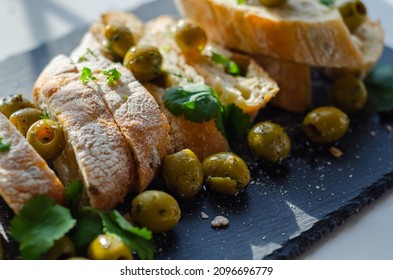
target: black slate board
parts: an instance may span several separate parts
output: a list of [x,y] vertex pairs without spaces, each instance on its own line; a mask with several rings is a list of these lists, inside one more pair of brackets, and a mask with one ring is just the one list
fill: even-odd
[[[224,197],[205,190],[196,199],[182,203],[182,220],[172,231],[155,236],[158,247],[158,259],[293,259],[391,188],[393,183],[393,143],[386,127],[392,123],[392,116],[360,116],[352,117],[349,133],[335,145],[343,151],[344,155],[341,159],[334,158],[328,151],[328,147],[309,144],[300,129],[303,114],[291,114],[276,108],[268,107],[258,116],[258,120],[271,120],[281,124],[286,128],[292,140],[293,146],[291,157],[282,164],[274,166],[253,159],[243,141],[231,138],[231,148],[248,162],[252,175],[252,181],[246,191],[235,197]],[[88,27],[76,31],[58,40],[44,44],[27,53],[13,57],[0,63],[0,89],[3,95],[19,92],[30,93],[35,80],[43,68],[54,55],[62,53],[68,54],[77,44]],[[143,19],[147,20],[161,14],[177,14],[171,1],[162,0],[147,4],[133,11]],[[329,83],[315,71],[314,91],[317,105],[325,104]],[[210,227],[210,221],[217,215],[226,216],[231,222],[227,229],[216,230]],[[6,230],[12,215],[4,202],[0,200],[0,223]],[[13,241],[9,243],[5,242],[6,254],[9,258],[15,258],[18,252]],[[381,61],[388,64],[393,64],[393,51],[386,48]],[[202,211],[209,215],[210,219],[202,220],[200,216]],[[153,188],[162,184],[158,180],[152,183]]]

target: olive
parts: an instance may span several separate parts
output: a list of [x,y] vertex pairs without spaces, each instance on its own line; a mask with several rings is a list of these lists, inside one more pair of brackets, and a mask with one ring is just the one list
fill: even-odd
[[358,78],[351,76],[346,76],[348,77],[343,77],[335,81],[331,92],[332,96],[332,100],[335,106],[336,106],[345,112],[351,114],[361,111],[365,107],[367,100],[368,93],[366,88],[362,80]]
[[100,235],[92,241],[89,245],[87,255],[90,259],[97,260],[132,260],[133,258],[132,253],[130,249],[117,235],[107,233]]
[[288,157],[291,147],[291,141],[284,129],[279,125],[269,121],[264,121],[266,122],[261,122],[254,125],[248,134],[247,140],[250,148],[254,155],[259,158],[263,158],[271,162],[279,162]]
[[259,3],[262,5],[272,7],[281,5],[286,2],[288,1],[286,0],[259,0]]
[[159,51],[156,47],[150,46],[141,46],[136,46],[129,49],[124,58],[123,64],[132,72],[135,78],[141,82],[148,82],[152,80],[162,74],[162,68],[161,70],[162,62],[162,57]]
[[169,230],[177,224],[181,216],[181,210],[176,200],[170,195],[162,191],[153,190],[149,190],[141,193],[132,200],[131,216],[133,220],[141,225],[146,227],[153,232],[164,232]]
[[72,241],[66,236],[56,241],[53,247],[44,255],[44,259],[51,260],[63,260],[71,258],[75,256],[76,252],[75,246],[74,245]]
[[21,132],[23,136],[26,136],[27,132],[31,125],[41,119],[42,113],[40,110],[33,108],[25,108],[17,111],[12,114],[9,119],[12,124]]
[[199,26],[193,22],[184,20],[180,20],[177,25],[174,34],[174,38],[177,44],[182,51],[189,52],[198,52],[202,51],[205,47],[208,41],[207,36],[204,30]]
[[233,153],[229,152],[220,152],[212,155],[204,159],[202,163],[204,178],[206,185],[212,189],[212,190],[222,194],[230,195],[234,195],[247,186],[250,180],[250,173],[247,165],[240,157]]
[[35,107],[34,106],[34,105],[20,94],[18,95],[12,95],[4,98],[0,98],[0,113],[4,114],[8,119],[14,112],[15,112],[23,108]]
[[56,122],[52,120],[48,119],[43,119],[34,123],[30,128],[27,133],[27,140],[40,155],[47,161],[51,161],[57,158],[62,152],[65,146],[65,140],[62,127]]
[[345,134],[348,129],[349,125],[349,119],[346,114],[339,109],[335,107],[321,107],[313,110],[306,115],[303,121],[303,130],[307,136],[310,141],[320,144],[326,144],[335,141],[339,139]]
[[163,176],[167,186],[169,190],[173,192],[177,195],[182,198],[190,198],[194,196],[201,190],[203,183],[203,174],[202,167],[201,163],[197,157],[192,151],[188,149],[184,149],[176,153],[166,156],[163,165]]
[[132,33],[126,26],[122,25],[108,24],[105,29],[104,33],[107,43],[110,49],[114,54],[122,59],[124,58],[127,52],[131,47],[135,45],[135,42]]
[[338,7],[340,13],[344,21],[344,22],[350,31],[354,31],[356,29],[366,20],[367,16],[367,9],[362,1],[356,0],[352,1],[344,2],[344,3]]

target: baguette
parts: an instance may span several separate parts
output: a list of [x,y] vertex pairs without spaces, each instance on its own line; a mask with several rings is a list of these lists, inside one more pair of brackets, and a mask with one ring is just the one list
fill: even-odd
[[[80,80],[80,72],[70,59],[64,56],[56,56],[43,71],[36,82],[33,94],[34,101],[37,106],[48,113],[52,119],[56,120],[63,128],[67,144],[68,145],[60,158],[55,161],[55,167],[62,167],[59,173],[62,181],[66,183],[71,179],[80,179],[86,188],[88,198],[91,206],[102,210],[108,210],[113,208],[124,199],[125,195],[131,190],[135,188],[134,184],[135,164],[126,141],[100,96],[97,87],[91,82],[85,85]],[[74,172],[75,165],[63,166],[71,162],[76,163],[78,172]]]
[[[196,21],[206,30],[209,38],[226,47],[254,54],[263,54],[283,60],[320,67],[331,67],[340,68],[344,67],[355,68],[365,64],[365,50],[358,46],[357,41],[362,39],[356,33],[352,34],[346,26],[337,8],[330,8],[314,0],[289,0],[284,4],[277,7],[267,7],[256,4],[240,4],[235,0],[176,0],[177,6],[183,15]],[[378,43],[377,49],[382,46]]]
[[64,187],[53,171],[49,168],[47,164],[28,142],[20,132],[8,120],[4,115],[0,113],[0,136],[4,142],[10,144],[10,150],[6,151],[0,152],[0,195],[14,212],[18,214],[22,207],[32,198],[36,196],[45,194],[52,198],[58,203],[62,204],[65,199]]

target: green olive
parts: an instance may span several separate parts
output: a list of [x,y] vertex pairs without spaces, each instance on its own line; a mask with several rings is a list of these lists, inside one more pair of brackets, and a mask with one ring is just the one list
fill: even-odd
[[335,107],[320,107],[309,112],[306,116],[303,121],[303,130],[307,136],[310,141],[320,144],[325,144],[333,142],[339,139],[347,132],[349,125],[349,119],[345,113]]
[[14,112],[15,112],[23,108],[35,107],[34,106],[34,105],[20,94],[18,95],[12,95],[4,98],[0,98],[0,113],[4,114],[8,119]]
[[22,135],[26,137],[27,132],[31,125],[40,120],[43,114],[40,110],[33,108],[25,108],[17,111],[12,114],[9,119],[12,124],[22,133]]
[[271,162],[279,162],[288,157],[291,147],[291,141],[287,134],[281,126],[270,121],[266,121],[255,124],[248,134],[247,141],[248,139],[248,144],[254,155],[259,158],[263,158]]
[[332,89],[332,100],[335,106],[336,106],[345,112],[351,114],[356,113],[362,110],[366,104],[368,95],[367,90],[362,80],[358,78],[352,76],[349,76],[338,79],[335,82]]
[[338,7],[340,13],[344,21],[344,22],[349,29],[350,31],[354,31],[356,29],[366,20],[367,16],[367,9],[362,1],[357,0],[353,0],[353,1],[344,2],[343,4]]
[[51,260],[63,260],[68,259],[75,256],[76,252],[75,246],[74,245],[72,241],[66,236],[56,241],[53,247],[45,254],[44,259]]
[[132,260],[133,258],[132,253],[130,249],[117,235],[107,233],[100,235],[92,241],[89,245],[87,255],[90,259],[97,260]]
[[180,48],[181,49],[186,52],[198,52],[202,51],[205,47],[208,41],[207,36],[204,30],[193,22],[184,20],[180,20],[177,25],[174,35],[174,39]]
[[176,153],[166,156],[165,160],[163,164],[163,173],[164,179],[169,190],[173,192],[177,195],[182,198],[190,198],[194,196],[201,190],[203,183],[203,175],[202,166],[200,161],[192,151],[188,149],[185,149]]
[[62,127],[56,122],[52,120],[48,119],[43,119],[34,123],[30,128],[27,133],[27,140],[42,157],[44,159],[47,161],[51,161],[57,158],[62,152],[65,146],[65,140]]
[[124,58],[123,64],[132,72],[136,79],[142,82],[148,82],[152,80],[162,74],[162,68],[161,70],[162,62],[162,57],[159,51],[156,47],[150,46],[143,46],[139,45],[141,46],[136,46],[129,49]]
[[176,200],[170,195],[161,191],[149,190],[141,193],[135,197],[132,201],[131,215],[133,220],[141,225],[146,227],[153,232],[164,232],[169,230],[177,224],[181,216],[181,210]]
[[250,173],[247,164],[238,156],[233,153],[229,152],[220,152],[212,155],[204,159],[202,163],[204,178],[206,185],[212,189],[212,190],[222,194],[230,195],[234,195],[247,186],[250,180]]
[[135,45],[135,42],[131,31],[124,25],[119,25],[111,24],[106,26],[104,33],[105,38],[109,47],[114,54],[122,59],[124,58],[127,52],[131,47]]
[[278,6],[283,4],[288,1],[286,0],[259,0],[259,3],[262,5],[270,7]]

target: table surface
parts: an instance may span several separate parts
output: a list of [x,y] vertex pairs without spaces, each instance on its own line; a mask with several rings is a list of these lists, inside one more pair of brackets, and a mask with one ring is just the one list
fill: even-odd
[[[0,38],[2,38],[0,46],[0,61],[12,56],[28,51],[43,43],[63,36],[77,28],[84,27],[93,21],[105,10],[129,10],[152,0],[113,0],[109,1],[89,0],[1,0],[0,5],[0,31]],[[393,233],[393,223],[388,223],[393,212],[393,191],[390,191],[365,209],[363,211],[322,240],[317,243],[298,259],[393,259],[393,244],[391,237]],[[371,18],[380,19],[385,31],[386,46],[393,47],[393,20],[391,16],[393,12],[393,0],[363,0],[368,8]]]

